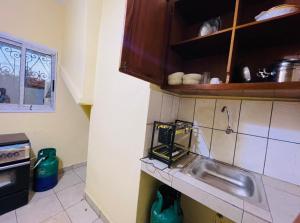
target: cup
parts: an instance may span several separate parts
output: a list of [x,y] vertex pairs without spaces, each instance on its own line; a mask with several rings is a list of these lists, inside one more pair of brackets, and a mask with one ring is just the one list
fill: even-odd
[[210,82],[210,73],[208,72],[204,72],[203,75],[202,83],[205,84],[209,84]]
[[221,78],[218,78],[214,77],[216,78],[211,78],[210,83],[211,84],[219,84],[223,82],[219,79]]

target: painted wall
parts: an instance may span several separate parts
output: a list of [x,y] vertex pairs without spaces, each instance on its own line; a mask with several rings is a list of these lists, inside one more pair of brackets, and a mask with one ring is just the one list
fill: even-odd
[[65,21],[64,26],[65,26],[63,38],[63,47],[62,62],[61,66],[62,70],[62,75],[69,90],[77,103],[84,104],[92,104],[93,100],[94,83],[95,77],[96,67],[97,49],[99,28],[101,13],[101,0],[69,0],[64,2],[65,12]]
[[93,107],[91,117],[90,135],[89,144],[86,193],[90,196],[98,207],[112,223],[131,223],[136,222],[136,218],[140,175],[140,159],[143,154],[144,142],[146,129],[145,125],[147,118],[150,88],[148,83],[118,72],[119,67],[125,19],[126,0],[102,0],[102,6],[98,58],[96,81]]
[[[58,156],[61,158],[63,166],[67,166],[86,161],[88,136],[89,120],[82,108],[76,104],[66,87],[58,70],[57,81],[57,93],[56,112],[52,113],[0,113],[0,134],[20,132],[25,132],[32,141],[33,149],[36,153],[40,148],[52,146],[57,148]],[[41,44],[58,51],[58,58],[61,59],[62,41],[64,27],[62,21],[64,21],[64,7],[55,1],[51,0],[45,0],[41,1],[37,0],[2,0],[0,10],[0,31],[5,32],[20,38],[36,43]]]

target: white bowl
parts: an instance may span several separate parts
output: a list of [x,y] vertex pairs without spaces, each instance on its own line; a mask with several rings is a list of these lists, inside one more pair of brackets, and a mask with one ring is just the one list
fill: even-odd
[[182,78],[172,78],[168,80],[168,84],[171,85],[181,85],[182,83]]
[[193,73],[189,73],[191,74],[187,74],[183,76],[183,79],[189,79],[189,78],[200,81],[202,77],[202,75],[201,74]]
[[184,74],[183,72],[178,72],[168,75],[168,79],[177,78],[182,78]]
[[186,78],[188,79],[184,79],[183,82],[184,85],[190,85],[199,84],[199,80],[197,80],[190,78]]

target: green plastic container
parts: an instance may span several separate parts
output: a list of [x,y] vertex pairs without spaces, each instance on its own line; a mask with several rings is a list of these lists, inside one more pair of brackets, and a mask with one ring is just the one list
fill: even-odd
[[38,152],[37,162],[35,167],[34,174],[34,191],[39,192],[45,191],[55,187],[58,181],[58,160],[56,154],[56,149],[54,148],[44,148]]
[[162,185],[157,192],[156,200],[154,202],[151,209],[151,223],[182,223],[183,221],[183,213],[180,204],[180,193],[172,188],[165,185]]

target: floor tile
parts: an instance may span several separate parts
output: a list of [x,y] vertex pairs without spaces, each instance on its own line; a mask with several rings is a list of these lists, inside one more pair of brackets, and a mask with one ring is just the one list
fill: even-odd
[[61,212],[53,217],[50,218],[43,222],[44,223],[71,223],[71,222],[66,212],[62,211],[64,212]]
[[63,190],[57,193],[57,195],[64,208],[66,209],[79,202],[84,199],[84,191],[85,185],[84,183],[80,183]]
[[67,208],[67,212],[72,222],[73,223],[92,223],[97,220],[98,216],[96,214],[91,208],[85,200],[84,200],[79,203],[75,205],[68,209]]
[[74,171],[81,179],[82,180],[85,182],[86,176],[86,166],[80,166],[82,167],[75,168]]
[[47,197],[54,194],[54,190],[52,189],[42,192],[35,192],[31,190],[30,189],[29,195],[29,199],[30,201],[34,201],[39,199]]
[[17,223],[16,215],[15,211],[12,211],[5,214],[1,215],[0,216],[0,222],[3,223]]
[[104,223],[101,219],[97,219],[97,220],[92,223]]
[[50,195],[50,196],[33,201],[26,205],[16,210],[17,215],[18,223],[39,223],[51,217],[56,215],[63,210],[63,209],[59,201],[56,196],[57,195]]
[[61,176],[57,185],[54,189],[55,192],[58,192],[69,187],[79,183],[82,182],[82,181],[78,175],[73,171],[70,172]]

